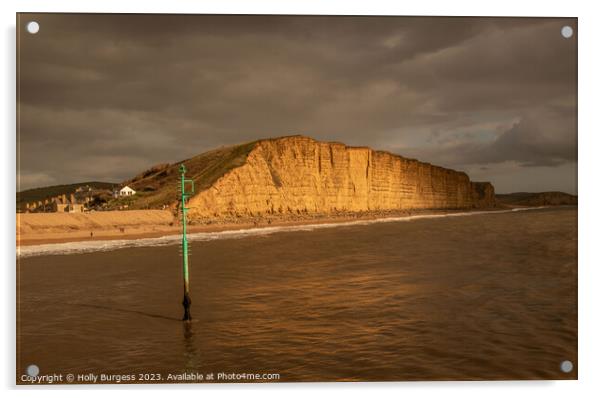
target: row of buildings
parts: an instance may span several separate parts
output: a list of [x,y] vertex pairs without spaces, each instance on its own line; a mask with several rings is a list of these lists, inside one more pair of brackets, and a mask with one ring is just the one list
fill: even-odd
[[[90,209],[90,206],[98,193],[89,187],[78,187],[74,193],[69,194],[69,198],[64,194],[38,201],[30,202],[25,204],[24,212],[68,212],[72,213],[83,212]],[[112,192],[113,198],[129,197],[135,195],[137,192],[128,186],[115,188]]]
[[86,204],[92,199],[86,196],[83,203],[77,203],[74,193],[70,194],[68,201],[66,194],[61,195],[40,201],[28,203],[25,204],[25,212],[83,212],[85,204]]

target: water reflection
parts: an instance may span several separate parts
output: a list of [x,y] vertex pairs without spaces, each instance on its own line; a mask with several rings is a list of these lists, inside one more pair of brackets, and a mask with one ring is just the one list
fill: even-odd
[[183,340],[185,360],[185,372],[195,372],[200,370],[200,357],[195,344],[194,320],[190,321],[183,321]]

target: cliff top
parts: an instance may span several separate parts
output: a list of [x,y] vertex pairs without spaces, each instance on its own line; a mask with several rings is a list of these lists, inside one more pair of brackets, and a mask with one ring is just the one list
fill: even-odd
[[285,141],[294,140],[307,141],[315,143],[324,144],[336,145],[344,147],[346,149],[355,149],[370,150],[377,153],[382,153],[403,158],[410,160],[417,160],[404,157],[398,154],[387,151],[381,150],[376,150],[371,148],[367,146],[353,146],[337,141],[323,141],[317,140],[312,137],[299,134],[295,134],[297,135],[292,135],[275,137],[260,139],[254,142],[258,143],[267,142]]

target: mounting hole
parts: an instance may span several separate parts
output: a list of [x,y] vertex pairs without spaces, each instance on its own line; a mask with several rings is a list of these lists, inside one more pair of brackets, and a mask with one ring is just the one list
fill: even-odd
[[27,376],[28,375],[32,377],[36,377],[39,373],[39,368],[37,365],[33,364],[30,364],[26,369]]
[[38,23],[35,21],[31,21],[27,23],[26,27],[27,31],[31,34],[37,34],[40,28],[39,23]]
[[568,26],[563,26],[561,29],[561,35],[565,38],[567,39],[573,36],[573,31],[572,27],[567,25]]
[[561,371],[565,373],[569,373],[570,372],[573,370],[573,365],[571,361],[570,360],[566,360],[562,362],[561,361],[560,367]]

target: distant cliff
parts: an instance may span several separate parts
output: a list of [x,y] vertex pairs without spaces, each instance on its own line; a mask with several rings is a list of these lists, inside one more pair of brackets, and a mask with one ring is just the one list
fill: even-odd
[[[483,208],[495,206],[495,195],[493,186],[486,182],[471,182],[465,173],[444,168],[365,147],[350,147],[341,143],[317,141],[301,135],[256,141],[243,146],[221,149],[222,158],[214,156],[220,163],[204,161],[203,166],[186,161],[198,186],[202,188],[188,203],[190,219],[292,214],[328,214],[334,212],[350,212],[414,209],[456,209]],[[211,176],[210,181],[203,179],[203,174]],[[174,170],[167,170],[165,174],[174,174]]]
[[527,192],[515,192],[517,193],[501,194],[496,195],[496,198],[501,205],[516,206],[545,206],[568,205],[578,205],[578,200],[577,196],[561,192],[539,192],[535,193]]

